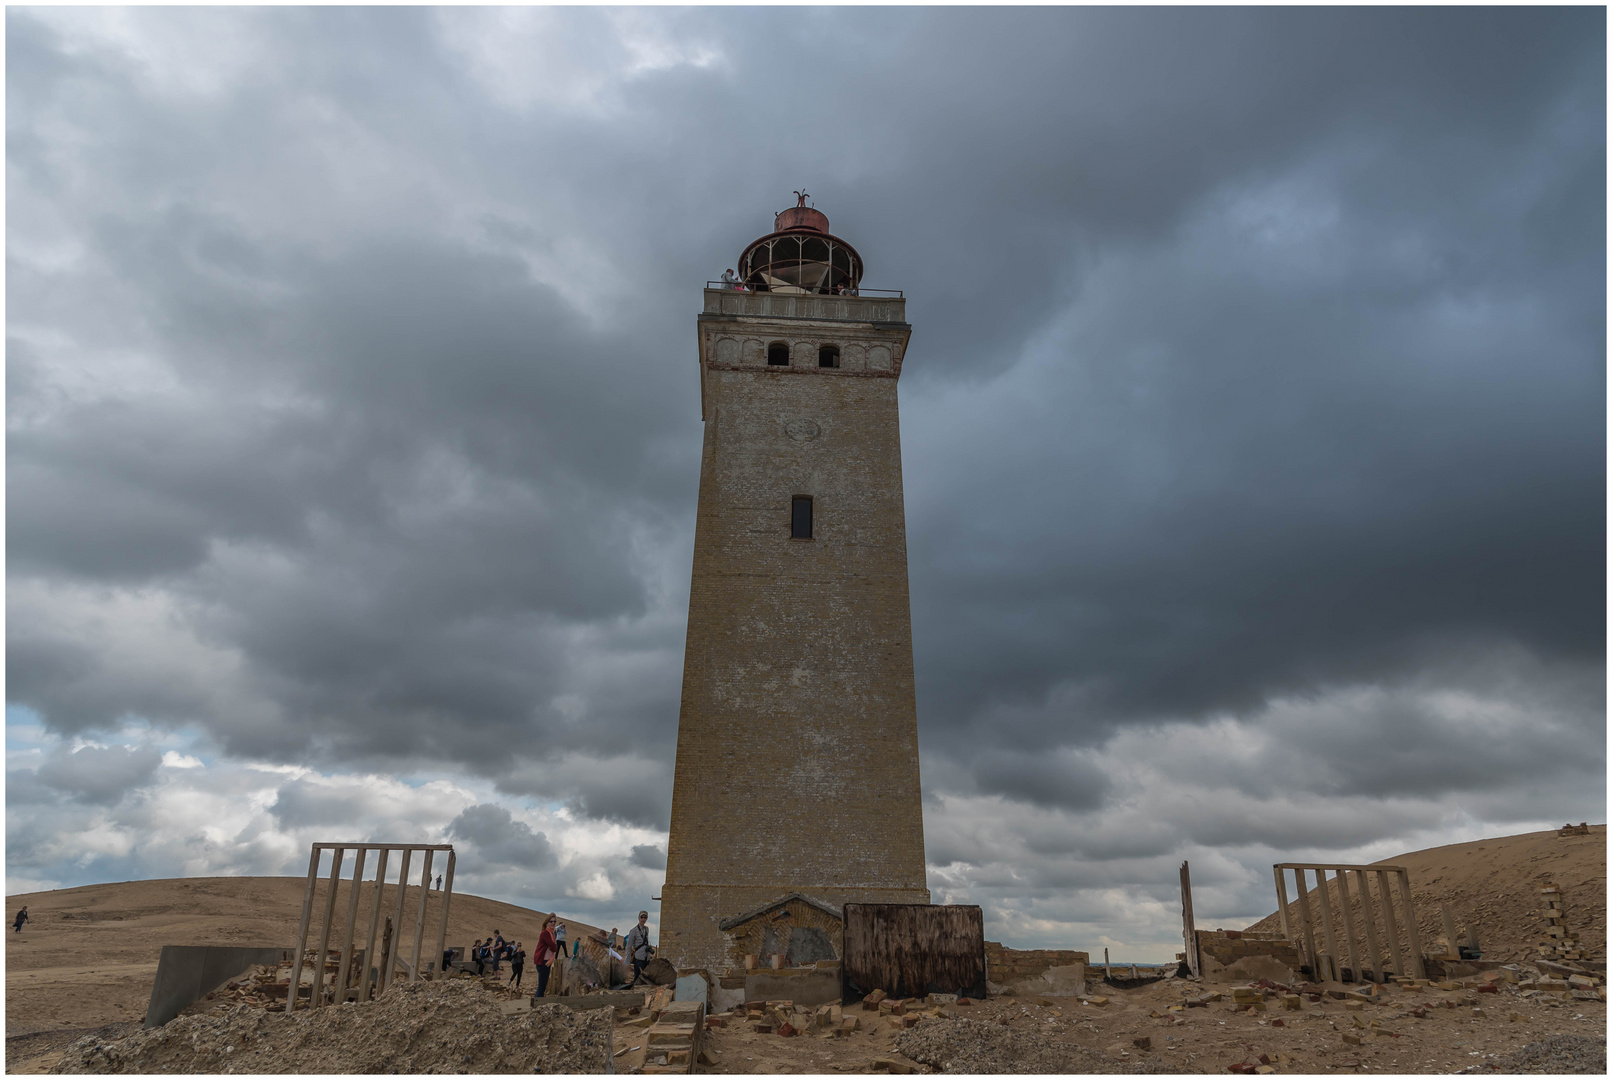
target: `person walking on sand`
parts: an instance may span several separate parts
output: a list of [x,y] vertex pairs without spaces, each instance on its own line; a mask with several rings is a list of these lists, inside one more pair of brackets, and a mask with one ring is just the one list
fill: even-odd
[[510,956],[511,969],[512,973],[508,981],[518,990],[520,990],[526,955],[521,942],[516,942],[513,951]]
[[26,906],[23,906],[17,914],[14,921],[14,932],[20,933],[23,925],[29,918]]
[[545,996],[550,973],[550,963],[558,951],[553,932],[553,928],[557,920],[555,915],[549,915],[545,921],[534,955],[534,960],[537,970],[538,986],[534,996],[539,998]]
[[633,978],[629,985],[636,985],[641,975],[643,967],[648,963],[652,949],[649,940],[649,932],[647,926],[648,911],[640,911],[638,923],[629,932],[626,939],[626,951],[633,968]]
[[470,959],[476,966],[476,972],[478,976],[484,975],[483,952],[483,944],[482,939],[476,939],[475,943],[470,952]]
[[555,930],[555,937],[558,954],[562,956],[566,955],[566,928],[564,922],[557,922]]

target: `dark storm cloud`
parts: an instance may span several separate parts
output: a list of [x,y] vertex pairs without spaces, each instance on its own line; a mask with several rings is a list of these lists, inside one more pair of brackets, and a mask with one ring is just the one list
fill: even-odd
[[520,867],[524,869],[542,869],[551,867],[557,862],[552,846],[544,833],[534,831],[524,822],[514,820],[508,810],[494,804],[479,804],[465,809],[450,824],[447,831],[450,837],[475,845],[482,859],[490,863]]
[[[1439,799],[1527,821],[1556,807],[1532,792],[1570,760],[1568,788],[1595,800],[1604,763],[1605,33],[1600,9],[576,10],[135,10],[121,16],[8,10],[8,687],[54,734],[95,734],[133,715],[200,733],[224,754],[331,770],[456,768],[586,818],[661,829],[668,809],[701,431],[692,333],[698,283],[721,272],[801,184],[868,261],[868,285],[906,289],[914,334],[901,389],[916,658],[933,861],[974,869],[944,887],[1048,897],[1073,879],[1166,883],[1178,848],[1211,846],[1348,845],[1453,826]],[[1414,789],[1433,801],[1328,821],[1289,811],[1293,786],[1366,801]],[[272,816],[282,823],[340,820],[345,789],[283,784]],[[967,802],[1037,856],[1019,868],[947,816]],[[1128,806],[1169,797],[1186,826],[1160,829]]]
[[666,855],[662,849],[653,845],[641,845],[633,847],[629,861],[634,865],[648,869],[655,869],[664,870],[667,864]]
[[39,768],[37,774],[39,782],[87,802],[106,804],[115,803],[131,791],[149,783],[161,761],[161,754],[149,748],[87,746],[50,756]]

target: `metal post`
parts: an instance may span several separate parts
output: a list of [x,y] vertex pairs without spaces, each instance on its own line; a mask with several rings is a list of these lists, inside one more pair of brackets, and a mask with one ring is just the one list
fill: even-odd
[[318,845],[313,845],[311,852],[305,894],[302,907],[288,991],[286,1011],[290,1012],[295,1006],[300,977],[304,961],[304,952],[311,921],[312,905],[317,882],[317,874],[320,852]]
[[1327,949],[1329,966],[1333,978],[1339,978],[1338,963],[1339,959],[1330,911],[1330,904],[1325,871],[1318,867],[1314,869],[1319,887],[1319,903]]
[[327,953],[341,866],[344,859],[345,848],[336,845],[332,850],[332,864],[328,884],[328,893],[325,908],[319,948],[311,991],[310,1008],[314,1008],[323,1004],[323,990]]
[[1393,969],[1396,975],[1406,975],[1405,967],[1401,955],[1393,898],[1389,889],[1387,871],[1377,870],[1376,874],[1378,885],[1379,899],[1385,918],[1385,923]]
[[422,869],[420,898],[415,930],[413,960],[413,967],[408,981],[413,982],[422,977],[421,954],[427,898],[429,892],[430,876],[434,852],[426,848]]
[[443,960],[446,949],[445,943],[456,858],[455,852],[449,849],[444,879],[444,887],[441,893],[442,907],[440,918],[436,949],[436,955],[439,965],[438,978],[446,978],[446,966]]
[[1324,979],[1314,941],[1314,924],[1309,902],[1305,870],[1295,867],[1294,870],[1300,919],[1302,924],[1304,948],[1311,967],[1312,978],[1318,982]]
[[1401,869],[1397,872],[1407,925],[1406,933],[1411,952],[1412,965],[1416,979],[1426,979],[1426,972],[1408,877],[1408,871]]
[[1293,941],[1288,912],[1288,898],[1286,886],[1285,875],[1278,864],[1272,868],[1274,874],[1281,928],[1284,939]]
[[383,905],[383,896],[389,849],[383,846],[379,851],[375,880],[375,888],[372,904],[372,912],[368,931],[360,981],[358,1001],[367,1001],[372,981],[371,974],[372,970],[378,974],[379,962],[375,947],[381,909]]
[[383,992],[389,987],[393,979],[398,955],[401,951],[402,931],[402,920],[409,867],[412,856],[412,849],[405,848],[400,868],[398,893],[394,917],[394,934],[392,946],[384,974],[381,988]]
[[1367,877],[1364,871],[1356,870],[1355,875],[1360,895],[1365,932],[1375,981],[1379,983],[1385,981],[1385,977],[1375,927],[1375,917],[1370,897]]
[[339,1002],[344,1001],[347,977],[353,958],[353,936],[359,904],[363,871],[366,860],[367,849],[360,845],[356,850],[351,894],[342,942],[341,955],[333,1000]]
[[1364,981],[1361,963],[1361,954],[1357,947],[1352,911],[1352,903],[1348,891],[1346,871],[1339,869],[1334,871],[1335,882],[1338,888],[1343,932],[1353,979],[1356,984]]

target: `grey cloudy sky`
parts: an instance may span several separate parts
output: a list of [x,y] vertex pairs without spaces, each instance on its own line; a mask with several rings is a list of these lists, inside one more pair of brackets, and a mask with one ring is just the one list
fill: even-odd
[[868,263],[867,285],[906,290],[914,332],[900,398],[930,882],[938,901],[982,903],[992,938],[1162,960],[1179,949],[1176,866],[1192,860],[1200,923],[1236,925],[1272,910],[1270,862],[1312,856],[1355,858],[1605,816],[1605,17],[1603,9],[9,9],[7,24],[7,890],[184,874],[301,872],[310,839],[428,835],[457,844],[464,889],[623,925],[662,880],[701,439],[694,334],[700,292],[803,186]]

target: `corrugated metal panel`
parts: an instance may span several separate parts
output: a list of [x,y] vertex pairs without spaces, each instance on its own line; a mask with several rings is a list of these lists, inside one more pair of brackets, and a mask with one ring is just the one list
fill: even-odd
[[859,1000],[875,988],[897,997],[920,997],[930,993],[955,993],[973,998],[984,998],[987,993],[982,910],[974,905],[877,904],[844,904],[842,964],[843,998],[848,1004]]

